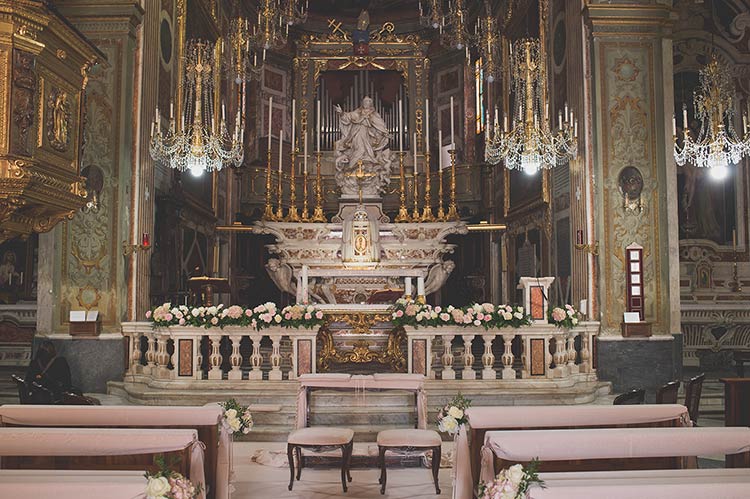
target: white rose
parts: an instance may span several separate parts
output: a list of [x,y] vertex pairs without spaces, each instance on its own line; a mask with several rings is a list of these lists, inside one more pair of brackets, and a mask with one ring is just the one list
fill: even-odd
[[451,406],[448,411],[448,415],[458,420],[462,418],[464,414],[464,411],[459,408],[455,406]]
[[519,306],[517,307],[517,311],[523,313],[524,309],[523,311],[523,307]]
[[170,485],[167,478],[163,477],[150,477],[148,480],[145,492],[148,499],[162,499],[171,489]]
[[523,480],[525,473],[522,465],[517,464],[510,467],[507,471],[507,477],[514,485],[518,485]]
[[523,319],[523,314],[519,312],[517,312],[512,315],[518,319]]
[[573,325],[578,325],[576,324],[580,321],[576,318],[574,316],[571,320],[571,321]]
[[230,429],[234,432],[235,432],[239,431],[241,427],[241,423],[239,419],[237,418],[233,418],[235,419],[229,419],[228,422]]
[[504,320],[512,320],[513,316],[510,312],[505,312],[502,314]]
[[450,416],[446,416],[440,420],[439,427],[439,431],[450,433],[448,434],[453,434],[457,431],[458,427],[458,423],[455,418]]
[[237,411],[234,409],[229,408],[225,413],[225,416],[229,419],[231,419],[236,418],[237,414]]
[[217,307],[213,306],[212,306],[207,309],[207,313],[211,315],[216,315],[217,311]]

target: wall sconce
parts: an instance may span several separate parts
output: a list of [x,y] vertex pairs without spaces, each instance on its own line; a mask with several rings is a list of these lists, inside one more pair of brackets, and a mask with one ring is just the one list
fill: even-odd
[[123,243],[123,256],[128,256],[139,251],[147,251],[151,249],[150,238],[148,233],[143,233],[141,243],[133,245],[126,242]]
[[576,230],[576,238],[575,249],[589,253],[595,256],[599,256],[599,243],[600,242],[596,241],[592,244],[584,243],[584,230]]

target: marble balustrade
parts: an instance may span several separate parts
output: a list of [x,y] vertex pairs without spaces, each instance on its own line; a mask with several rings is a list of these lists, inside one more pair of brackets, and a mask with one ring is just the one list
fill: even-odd
[[[189,327],[153,328],[150,322],[123,323],[122,332],[127,341],[128,359],[128,375],[140,375],[157,380],[295,380],[299,375],[316,372],[316,330],[273,327],[259,331],[244,327],[209,328]],[[535,325],[514,329],[510,328],[485,330],[481,327],[405,327],[408,372],[422,374],[431,379],[464,380],[562,379],[573,375],[593,373],[593,344],[599,329],[599,322],[583,322],[571,330],[557,328],[551,325]],[[475,345],[482,345],[482,356],[471,353],[479,348]]]

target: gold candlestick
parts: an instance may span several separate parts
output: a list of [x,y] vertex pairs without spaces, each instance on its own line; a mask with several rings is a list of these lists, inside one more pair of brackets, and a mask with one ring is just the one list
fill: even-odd
[[400,205],[399,212],[396,218],[395,217],[395,222],[407,222],[410,220],[408,210],[406,204],[406,188],[405,169],[404,162],[405,152],[399,152],[400,176]]
[[321,175],[321,158],[322,154],[319,150],[316,154],[316,175],[315,194],[316,202],[312,219],[313,222],[327,222],[323,212],[322,180]]
[[413,179],[414,184],[413,189],[413,203],[412,222],[419,222],[421,219],[419,210],[418,205],[419,192],[418,185],[418,175],[416,170],[416,166],[415,164]]
[[447,216],[447,220],[454,221],[460,218],[457,212],[456,199],[456,149],[452,149],[449,151],[451,159],[450,191],[450,195],[449,208]]
[[295,140],[292,148],[291,159],[290,186],[290,205],[285,221],[290,222],[298,222],[300,219],[296,204],[296,168],[297,144]]
[[269,146],[267,153],[266,192],[265,199],[265,207],[264,214],[262,218],[265,221],[274,221],[275,217],[272,205],[272,153],[271,149]]
[[301,220],[305,222],[310,221],[310,218],[308,208],[308,175],[307,171],[303,171],[303,207],[301,215]]
[[438,174],[439,179],[438,200],[438,209],[436,217],[438,221],[446,221],[446,215],[444,210],[443,199],[444,196],[443,191],[443,170],[440,166]]
[[422,214],[421,221],[426,222],[433,222],[435,218],[432,211],[431,204],[431,184],[430,177],[431,173],[430,168],[430,152],[426,150],[425,155],[425,200]]
[[275,221],[283,221],[284,217],[282,204],[283,190],[283,182],[282,184],[283,176],[283,172],[279,170],[278,177],[278,190],[277,209],[275,217]]

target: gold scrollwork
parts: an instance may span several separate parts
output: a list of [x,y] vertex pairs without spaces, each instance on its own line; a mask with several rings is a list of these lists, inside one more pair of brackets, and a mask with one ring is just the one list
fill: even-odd
[[358,313],[336,314],[327,315],[328,324],[340,322],[341,323],[345,323],[351,327],[354,334],[371,334],[371,327],[379,322],[387,322],[392,318],[386,314],[369,314],[360,312]]
[[403,372],[407,365],[406,358],[401,346],[405,339],[405,333],[401,328],[390,331],[385,349],[379,352],[370,350],[370,343],[366,340],[359,340],[355,342],[352,349],[347,351],[340,351],[336,348],[332,334],[326,328],[321,328],[318,334],[318,339],[322,343],[319,349],[318,372],[329,372],[332,364],[345,364],[349,363],[360,364],[374,362],[383,365],[387,365],[395,372]]

